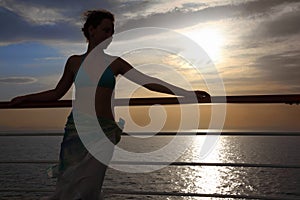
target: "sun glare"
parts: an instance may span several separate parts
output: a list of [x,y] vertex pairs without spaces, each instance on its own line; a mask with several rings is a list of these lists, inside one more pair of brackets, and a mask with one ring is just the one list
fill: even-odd
[[209,56],[213,61],[218,61],[221,57],[221,52],[224,39],[222,34],[218,29],[214,28],[205,28],[203,29],[191,31],[185,34],[189,37],[202,47]]

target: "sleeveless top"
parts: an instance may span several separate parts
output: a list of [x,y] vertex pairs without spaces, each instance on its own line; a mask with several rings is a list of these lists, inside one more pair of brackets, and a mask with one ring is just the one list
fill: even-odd
[[[103,87],[107,88],[114,89],[115,87],[116,82],[114,74],[110,66],[108,66],[104,71],[101,77],[98,82],[97,86],[99,87]],[[81,65],[76,75],[74,81],[76,87],[76,85],[83,86],[92,86],[92,83],[89,76],[88,75],[83,69]],[[80,75],[78,77],[78,75],[80,71]]]

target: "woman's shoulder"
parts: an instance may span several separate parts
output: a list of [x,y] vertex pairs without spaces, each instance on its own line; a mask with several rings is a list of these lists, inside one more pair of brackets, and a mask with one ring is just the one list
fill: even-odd
[[74,73],[76,73],[78,70],[82,62],[85,57],[85,55],[83,54],[81,55],[72,55],[67,59],[67,63],[66,66],[67,70],[72,71]]
[[85,57],[85,54],[81,54],[83,55],[72,55],[68,58],[68,62],[75,63],[80,62],[80,64]]

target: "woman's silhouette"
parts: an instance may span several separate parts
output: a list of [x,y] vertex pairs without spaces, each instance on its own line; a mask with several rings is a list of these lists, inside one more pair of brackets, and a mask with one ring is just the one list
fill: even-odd
[[[56,189],[55,193],[46,199],[74,200],[73,199],[91,200],[102,199],[100,194],[107,166],[96,159],[89,153],[81,141],[76,130],[72,111],[67,120],[64,136],[61,146]],[[172,94],[175,90],[177,95],[188,96],[195,95],[199,98],[210,99],[209,94],[203,91],[187,91],[152,77],[150,77],[134,69],[131,65],[121,58],[116,58],[104,71],[97,85],[95,97],[95,109],[98,120],[106,136],[115,144],[119,142],[122,131],[115,122],[113,112],[111,108],[111,99],[113,96],[113,92],[115,85],[115,76],[122,75],[130,80],[150,90],[163,93]],[[12,99],[11,104],[14,105],[28,101],[53,101],[58,100],[63,97],[72,85],[84,59],[93,49],[114,34],[114,15],[108,11],[102,10],[94,10],[85,12],[86,20],[82,30],[88,42],[87,51],[81,55],[73,55],[69,57],[66,63],[63,74],[57,85],[54,89],[38,93],[21,96]],[[106,149],[107,152],[112,155],[114,149]],[[102,47],[105,49],[108,43]],[[142,84],[144,82],[149,84]]]

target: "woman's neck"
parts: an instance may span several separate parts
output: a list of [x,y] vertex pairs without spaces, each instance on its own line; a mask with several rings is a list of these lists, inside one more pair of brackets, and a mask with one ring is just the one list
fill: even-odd
[[[87,54],[91,52],[97,45],[98,44],[88,43],[88,46],[86,54],[87,52]],[[102,51],[103,51],[103,50],[102,49]]]

